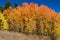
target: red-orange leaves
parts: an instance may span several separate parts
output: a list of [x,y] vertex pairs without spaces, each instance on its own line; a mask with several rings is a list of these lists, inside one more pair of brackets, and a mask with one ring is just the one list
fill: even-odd
[[[6,19],[8,19],[8,22],[11,30],[14,30],[14,31],[20,31],[20,32],[31,33],[32,34],[32,33],[36,33],[37,32],[38,34],[41,34],[41,33],[45,34],[45,31],[49,31],[50,32],[51,31],[51,27],[53,27],[53,26],[55,27],[54,24],[55,22],[60,20],[60,14],[58,14],[54,11],[46,6],[44,5],[38,6],[37,4],[31,3],[29,4],[25,2],[25,3],[22,4],[22,6],[19,6],[15,8],[9,7],[7,10],[4,10],[3,14],[4,14]],[[44,30],[46,30],[44,31]],[[43,32],[42,32],[43,31]],[[47,34],[47,33],[46,34]]]

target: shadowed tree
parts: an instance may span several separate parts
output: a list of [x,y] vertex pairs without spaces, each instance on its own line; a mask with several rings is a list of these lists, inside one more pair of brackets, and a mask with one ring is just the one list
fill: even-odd
[[9,0],[7,0],[7,3],[6,1],[4,9],[6,9],[10,7],[11,5]]
[[14,4],[14,8],[16,8],[18,5],[16,1]]
[[3,12],[3,8],[4,7],[0,6],[0,12]]

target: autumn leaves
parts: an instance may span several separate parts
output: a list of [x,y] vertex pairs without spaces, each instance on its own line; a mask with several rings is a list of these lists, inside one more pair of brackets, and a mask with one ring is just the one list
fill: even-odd
[[[50,36],[51,38],[52,35],[56,35],[55,36],[60,34],[59,31],[60,33],[60,24],[59,26],[60,22],[59,19],[60,21],[60,16],[59,18],[60,14],[58,14],[54,11],[46,6],[43,5],[39,6],[36,4],[32,3],[28,4],[29,3],[23,3],[22,6],[19,6],[15,8],[9,7],[8,9],[4,10],[3,14],[9,25],[9,30],[17,31],[22,33],[29,34],[36,34]],[[5,25],[4,29],[6,27]]]
[[0,30],[8,30],[9,29],[7,21],[4,17],[4,15],[0,13]]

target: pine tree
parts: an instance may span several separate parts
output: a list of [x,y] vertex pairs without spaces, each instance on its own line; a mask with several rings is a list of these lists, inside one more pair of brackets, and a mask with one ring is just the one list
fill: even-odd
[[16,1],[14,4],[14,8],[16,8],[18,5]]
[[0,12],[3,12],[3,8],[4,7],[0,6]]
[[9,0],[7,0],[7,3],[6,1],[4,9],[6,9],[10,7],[11,5]]

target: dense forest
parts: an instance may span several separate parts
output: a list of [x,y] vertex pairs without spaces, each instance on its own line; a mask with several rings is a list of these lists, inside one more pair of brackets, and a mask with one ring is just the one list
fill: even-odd
[[44,5],[37,6],[39,5],[32,3],[29,4],[25,2],[25,4],[24,2],[21,6],[17,6],[19,5],[15,2],[14,7],[11,7],[11,5],[9,1],[7,1],[5,5],[5,7],[1,7],[0,5],[0,30],[14,31],[17,32],[23,33],[29,35],[34,35],[34,34],[42,36],[44,35],[45,36],[49,36],[52,40],[56,40],[59,36],[60,38],[60,13],[57,13],[53,10]]

